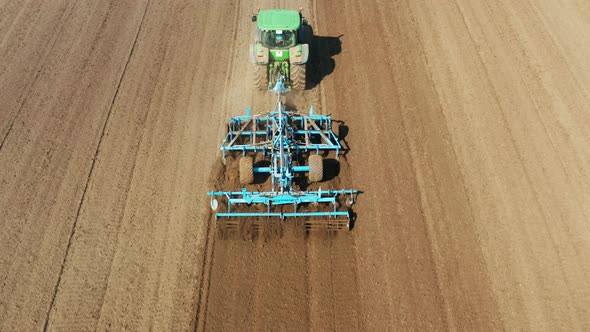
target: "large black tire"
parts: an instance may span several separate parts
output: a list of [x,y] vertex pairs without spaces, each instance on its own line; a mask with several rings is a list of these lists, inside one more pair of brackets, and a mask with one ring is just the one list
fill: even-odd
[[301,64],[303,65],[291,65],[290,70],[292,89],[297,90],[304,90],[306,87],[306,64]]
[[267,67],[266,65],[252,64],[252,79],[254,88],[258,90],[267,90],[268,88],[268,80]]
[[300,44],[309,44],[312,42],[313,34],[313,30],[311,26],[306,24],[302,24],[300,27],[298,35]]
[[309,163],[309,181],[312,182],[318,182],[322,181],[324,176],[323,167],[323,159],[321,155],[313,154],[315,155],[310,155],[308,159]]
[[243,157],[239,159],[239,177],[241,185],[247,185],[253,183],[254,179],[253,166],[253,161],[252,157]]

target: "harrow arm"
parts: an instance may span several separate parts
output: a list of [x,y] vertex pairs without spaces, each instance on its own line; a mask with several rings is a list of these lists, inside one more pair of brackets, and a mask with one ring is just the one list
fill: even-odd
[[[216,218],[231,217],[274,217],[278,216],[282,219],[293,217],[344,217],[349,218],[349,211],[337,211],[337,196],[342,195],[350,196],[347,198],[351,204],[354,202],[354,196],[359,193],[357,190],[323,190],[299,192],[294,191],[286,193],[268,192],[249,192],[244,188],[240,191],[228,192],[220,191],[208,192],[208,195],[212,197],[212,206],[217,207],[217,201],[213,197],[217,196],[226,197],[227,201],[227,212],[216,213]],[[305,204],[310,204],[315,205],[320,204],[332,204],[334,208],[333,211],[307,212],[301,211],[297,211],[298,206]],[[261,204],[267,207],[267,212],[232,212],[232,206],[252,205],[253,204]],[[291,205],[295,208],[293,212],[276,212],[272,211],[272,206]]]

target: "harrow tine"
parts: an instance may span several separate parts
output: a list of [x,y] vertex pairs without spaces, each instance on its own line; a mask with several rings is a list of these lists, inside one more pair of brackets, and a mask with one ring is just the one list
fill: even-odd
[[266,239],[281,238],[287,233],[292,232],[298,233],[303,230],[305,234],[328,232],[349,231],[349,221],[344,219],[299,220],[287,221],[269,219],[265,220],[241,220],[218,220],[217,227],[221,238],[225,238],[231,235],[237,235],[243,239],[250,240],[262,236]]

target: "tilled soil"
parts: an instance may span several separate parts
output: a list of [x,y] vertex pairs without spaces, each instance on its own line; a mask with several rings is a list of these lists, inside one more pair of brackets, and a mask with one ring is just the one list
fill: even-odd
[[[584,1],[348,1],[188,1],[7,1],[0,3],[0,330],[362,330],[437,329],[590,330],[590,176],[590,60],[590,5]],[[243,114],[248,105],[256,112],[271,111],[276,97],[253,89],[247,59],[252,26],[250,18],[256,8],[302,8],[315,30],[307,91],[288,94],[285,101],[294,109],[332,114],[350,151],[341,159],[338,178],[322,183],[322,188],[362,189],[354,210],[356,217],[352,232],[301,235],[297,227],[285,226],[273,235],[244,240],[238,236],[220,236],[205,192],[237,182],[223,172],[218,149],[228,117]]]

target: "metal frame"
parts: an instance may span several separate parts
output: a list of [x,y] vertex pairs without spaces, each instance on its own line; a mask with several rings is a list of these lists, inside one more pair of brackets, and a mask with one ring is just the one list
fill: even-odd
[[[264,192],[250,192],[244,188],[240,191],[221,191],[207,192],[212,198],[211,207],[217,209],[217,200],[213,197],[227,197],[227,212],[216,213],[216,218],[247,217],[278,217],[282,219],[293,217],[322,217],[335,218],[344,217],[350,221],[349,211],[337,211],[337,200],[340,195],[347,196],[347,205],[354,203],[357,190],[332,190],[298,191],[293,188],[295,173],[310,172],[308,165],[297,166],[293,165],[293,157],[299,158],[301,153],[309,154],[334,151],[337,159],[342,148],[337,137],[331,129],[332,122],[330,116],[314,114],[313,105],[307,115],[285,110],[281,95],[285,90],[282,76],[273,90],[278,96],[275,110],[264,114],[252,115],[249,107],[245,116],[232,117],[228,124],[228,133],[222,143],[221,147],[224,163],[228,154],[240,153],[244,156],[251,154],[262,153],[264,159],[270,158],[270,167],[254,167],[253,173],[267,173],[271,175],[271,190]],[[266,212],[232,212],[232,206],[248,205],[261,204],[266,206]],[[329,211],[299,211],[298,206],[305,205],[317,206],[321,204],[332,204],[333,208]],[[291,212],[273,211],[274,206],[294,206]]]
[[[337,159],[342,148],[336,136],[331,129],[331,120],[330,116],[314,114],[314,109],[312,105],[308,114],[301,114],[290,111],[284,111],[280,99],[277,103],[277,111],[251,116],[251,109],[247,108],[246,115],[231,118],[228,125],[228,133],[223,141],[221,148],[225,160],[227,152],[242,152],[245,156],[246,152],[261,152],[266,155],[271,150],[280,148],[277,144],[280,138],[296,153],[314,151],[318,153],[322,151],[335,151]],[[313,143],[319,141],[321,143]]]
[[[290,217],[344,217],[349,218],[349,211],[337,211],[337,207],[336,200],[339,195],[350,195],[351,198],[358,192],[355,190],[328,190],[306,191],[298,192],[294,191],[286,193],[266,192],[250,192],[243,188],[242,191],[232,192],[209,192],[209,196],[225,196],[228,201],[227,213],[216,213],[216,218],[225,217],[279,217],[283,219]],[[244,204],[248,205],[255,204],[261,204],[266,205],[268,211],[262,212],[233,212],[231,209],[232,205],[239,205]],[[320,203],[329,204],[333,205],[333,211],[320,211],[316,212],[302,211],[298,211],[298,206],[302,204],[309,204],[316,205]],[[271,207],[278,205],[293,205],[293,211],[289,212],[273,212]]]

